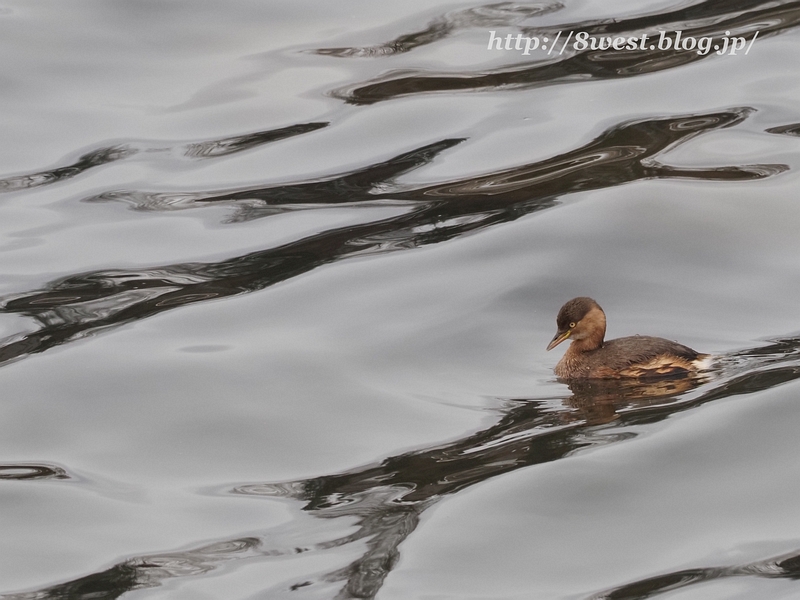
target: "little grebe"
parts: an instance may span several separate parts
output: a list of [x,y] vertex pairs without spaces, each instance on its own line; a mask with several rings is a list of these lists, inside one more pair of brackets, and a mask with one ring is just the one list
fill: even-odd
[[662,338],[643,336],[626,337],[605,341],[606,317],[601,307],[592,298],[580,297],[568,301],[560,310],[557,317],[557,333],[546,349],[551,349],[569,338],[573,342],[555,368],[555,374],[561,379],[595,378],[602,379],[631,377],[647,378],[687,374],[702,370],[709,355],[701,354],[686,346]]

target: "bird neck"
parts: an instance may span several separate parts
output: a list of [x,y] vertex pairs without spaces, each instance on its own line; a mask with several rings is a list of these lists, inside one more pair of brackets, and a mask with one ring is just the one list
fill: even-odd
[[606,329],[606,318],[604,312],[598,307],[593,307],[582,320],[582,331],[580,337],[574,337],[571,345],[570,350],[577,353],[595,350],[603,346]]

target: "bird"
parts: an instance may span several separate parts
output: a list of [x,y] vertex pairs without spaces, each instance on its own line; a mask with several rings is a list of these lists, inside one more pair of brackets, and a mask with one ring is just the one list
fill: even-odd
[[557,332],[547,347],[548,351],[568,339],[572,342],[554,370],[557,377],[564,380],[585,379],[657,378],[673,376],[685,376],[705,370],[710,366],[710,355],[700,353],[684,345],[663,338],[646,336],[631,336],[605,341],[606,323],[605,313],[596,301],[588,297],[577,297],[565,303],[557,314]]

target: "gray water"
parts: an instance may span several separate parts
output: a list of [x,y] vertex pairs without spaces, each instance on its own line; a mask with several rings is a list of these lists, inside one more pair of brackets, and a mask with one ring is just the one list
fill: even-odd
[[[800,380],[800,208],[797,200],[800,1],[552,3],[338,2],[11,0],[0,4],[0,571],[0,599],[241,599],[270,598],[489,599],[800,598]],[[545,353],[561,303],[578,294],[594,296],[608,312],[609,336],[661,335],[717,356],[717,368],[703,380],[567,385],[551,373],[564,347]],[[532,51],[487,49],[491,35],[554,38],[558,31],[629,37],[678,31],[697,38],[744,37],[751,47],[734,55],[668,49]]]

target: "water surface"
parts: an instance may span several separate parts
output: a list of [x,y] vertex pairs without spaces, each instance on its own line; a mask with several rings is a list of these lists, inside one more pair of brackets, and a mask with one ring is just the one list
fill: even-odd
[[[3,2],[0,12],[2,67],[0,174],[0,598],[490,598],[497,599],[792,598],[800,595],[800,535],[797,392],[800,373],[800,250],[797,197],[799,2],[449,3],[72,2]],[[610,337],[641,333],[672,338],[718,357],[717,370],[703,380],[567,386],[551,374],[562,348],[545,353],[562,302],[589,294],[606,308]],[[545,37],[567,30],[626,37],[680,30],[686,37],[758,36],[747,55],[700,55],[690,51],[567,51],[557,55],[486,49],[490,33]]]

